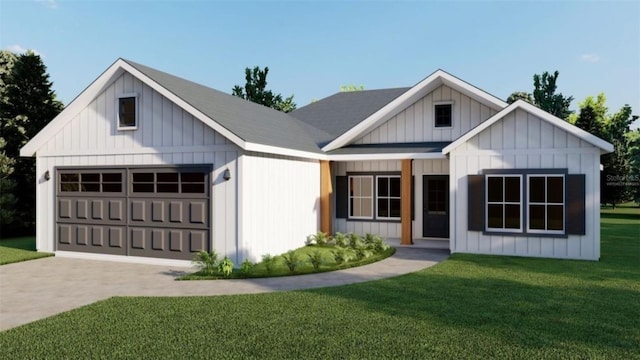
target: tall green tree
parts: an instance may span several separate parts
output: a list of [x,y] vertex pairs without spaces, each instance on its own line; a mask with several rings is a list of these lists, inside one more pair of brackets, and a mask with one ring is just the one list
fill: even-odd
[[513,92],[507,99],[507,104],[511,104],[518,100],[523,100],[531,104],[535,104],[532,95],[529,93],[521,91],[516,91],[518,92]]
[[627,135],[630,131],[630,126],[634,120],[631,107],[629,105],[625,105],[616,113],[606,118],[603,131],[605,139],[614,145],[614,152],[601,156],[601,161],[603,166],[601,186],[601,201],[606,204],[612,204],[615,208],[615,205],[629,200],[631,195],[631,189],[629,185],[629,176],[632,171],[630,160],[628,156],[627,145]]
[[[625,134],[627,142],[627,158],[629,162],[630,172],[629,180],[630,192],[633,199],[637,204],[640,204],[640,128],[636,128],[635,131],[631,131]],[[632,120],[637,120],[637,115]]]
[[63,105],[57,100],[45,66],[40,56],[28,50],[25,54],[18,54],[9,70],[6,62],[1,62],[3,68],[0,72],[5,74],[0,92],[0,136],[4,141],[4,155],[13,161],[14,170],[6,179],[24,191],[13,192],[16,199],[14,217],[10,226],[3,227],[3,234],[10,233],[33,233],[35,224],[35,188],[36,184],[35,169],[35,162],[33,158],[23,158],[19,157],[19,149],[45,126],[63,109]]
[[591,104],[587,104],[579,109],[579,114],[575,121],[574,125],[592,134],[601,138],[607,137],[603,135],[604,117],[598,115],[597,111],[593,107]]
[[534,87],[533,96],[535,104],[542,109],[562,119],[567,120],[572,111],[568,109],[573,98],[572,96],[566,97],[561,93],[556,93],[557,87],[556,83],[560,72],[556,70],[552,75],[545,71],[542,75],[535,74],[533,78],[534,80]]
[[257,66],[252,69],[248,68],[245,69],[245,86],[235,85],[232,91],[232,95],[284,112],[289,112],[296,109],[296,105],[292,95],[284,99],[281,94],[274,94],[271,90],[267,90],[267,76],[270,69],[266,66],[263,71]]
[[557,81],[559,74],[558,70],[551,74],[545,71],[541,74],[534,74],[533,79],[534,89],[532,94],[525,92],[513,92],[506,101],[510,104],[520,99],[533,104],[541,109],[546,111],[564,120],[568,120],[572,112],[569,108],[570,104],[573,100],[572,96],[565,97],[562,93],[556,93],[557,89]]

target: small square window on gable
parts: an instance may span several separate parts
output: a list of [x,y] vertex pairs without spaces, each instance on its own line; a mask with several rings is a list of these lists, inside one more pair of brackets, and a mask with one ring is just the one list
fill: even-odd
[[137,127],[138,113],[137,94],[123,94],[118,97],[118,130],[135,130]]
[[453,102],[439,102],[434,104],[434,121],[435,127],[452,127],[452,108]]

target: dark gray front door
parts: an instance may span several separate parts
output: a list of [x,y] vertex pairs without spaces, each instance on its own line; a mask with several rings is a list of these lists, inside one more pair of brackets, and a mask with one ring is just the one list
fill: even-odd
[[109,169],[90,168],[60,169],[57,173],[57,195],[56,224],[57,250],[107,254],[191,260],[195,252],[209,249],[210,220],[209,215],[210,193],[209,166],[199,166],[181,167]]
[[449,175],[423,175],[423,237],[432,237],[449,238]]

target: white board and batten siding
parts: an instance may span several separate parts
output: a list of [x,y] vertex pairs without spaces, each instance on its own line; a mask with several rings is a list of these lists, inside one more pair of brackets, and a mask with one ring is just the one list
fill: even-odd
[[[136,166],[186,164],[213,164],[210,214],[211,220],[212,247],[222,256],[228,256],[237,261],[237,231],[236,227],[237,207],[237,177],[233,176],[229,182],[221,177],[227,167],[233,175],[237,173],[237,160],[241,150],[218,133],[128,73],[124,73],[109,86],[37,151],[36,173],[38,178],[37,193],[37,248],[41,251],[53,251],[55,228],[54,209],[55,205],[54,168],[62,166]],[[118,130],[116,117],[118,94],[136,93],[138,98],[138,125],[136,130]],[[44,181],[43,174],[48,170],[52,175],[52,180]]]
[[[598,260],[600,256],[599,240],[600,232],[599,210],[600,202],[599,195],[600,179],[599,175],[600,149],[557,127],[521,109],[517,109],[455,149],[450,154],[450,190],[452,210],[451,221],[451,251],[456,252],[507,255]],[[481,174],[483,169],[568,169],[568,174],[585,174],[585,211],[586,236],[570,235],[566,238],[485,235],[481,232],[467,230],[467,185],[467,175]]]
[[240,244],[239,249],[242,258],[258,262],[264,254],[276,255],[303,246],[308,236],[316,233],[319,227],[320,205],[320,166],[318,160],[308,160],[291,157],[250,152],[239,157],[239,201],[240,205],[238,223]]
[[[429,142],[453,141],[496,113],[497,111],[445,85],[442,85],[379,126],[354,142],[358,144]],[[434,105],[440,102],[452,102],[452,127],[435,127],[434,116]]]
[[[360,220],[339,219],[335,217],[335,212],[334,210],[333,225],[334,232],[351,233],[364,234],[369,233],[378,235],[384,238],[399,238],[401,235],[401,226],[400,222],[384,222]],[[401,160],[381,160],[379,161],[358,161],[336,162],[333,163],[332,173],[336,176],[345,176],[349,173],[365,173],[388,172],[401,172]]]

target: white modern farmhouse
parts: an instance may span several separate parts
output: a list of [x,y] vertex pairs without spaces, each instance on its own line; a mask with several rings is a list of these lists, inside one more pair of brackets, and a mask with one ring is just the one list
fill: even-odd
[[119,59],[86,88],[70,105],[21,150],[21,155],[37,157],[37,249],[59,255],[152,263],[190,260],[198,249],[215,250],[238,263],[245,259],[256,260],[266,253],[277,254],[302,245],[308,235],[318,231],[372,233],[399,240],[405,245],[421,242],[456,252],[597,260],[600,256],[599,197],[600,154],[613,151],[612,145],[521,100],[511,105],[439,69],[413,87],[339,93],[286,114],[127,60]]

